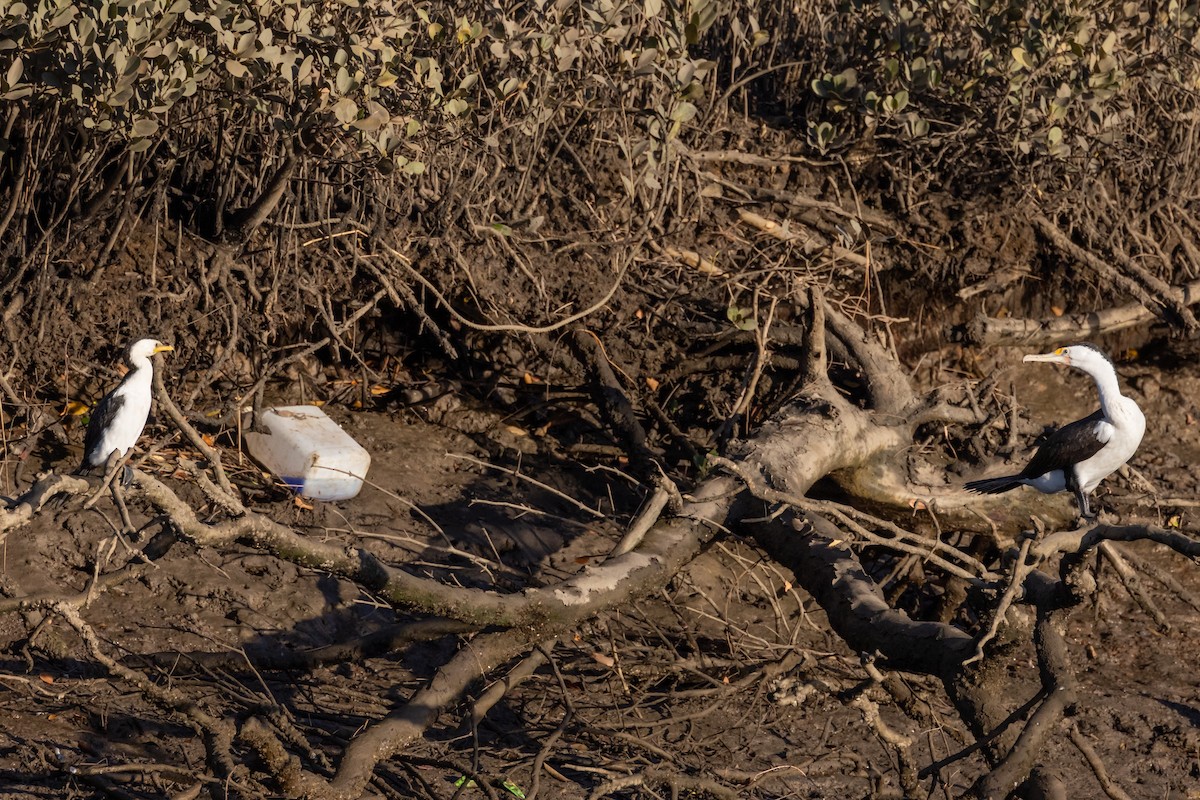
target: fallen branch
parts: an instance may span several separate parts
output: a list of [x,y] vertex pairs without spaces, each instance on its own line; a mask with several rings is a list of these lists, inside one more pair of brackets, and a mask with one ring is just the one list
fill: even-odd
[[[949,336],[953,339],[976,345],[1011,345],[1040,346],[1075,342],[1149,323],[1160,317],[1140,302],[1093,312],[1085,312],[1041,319],[997,318],[980,315],[970,322],[951,331]],[[1187,306],[1200,303],[1200,279],[1171,290]]]
[[656,454],[647,446],[647,435],[627,394],[616,375],[601,341],[595,334],[583,327],[575,327],[567,343],[595,382],[592,394],[604,422],[621,437],[631,456],[644,465],[653,460]]
[[7,508],[0,509],[0,542],[8,532],[30,522],[36,514],[42,510],[50,500],[60,495],[72,496],[86,493],[91,489],[88,481],[80,477],[47,473],[40,476],[30,488]]
[[1112,285],[1127,292],[1139,300],[1144,306],[1169,322],[1180,325],[1187,331],[1195,330],[1199,325],[1179,292],[1128,260],[1123,264],[1125,271],[1112,266],[1087,249],[1077,244],[1049,218],[1039,213],[1033,219],[1035,226],[1060,250],[1087,266]]
[[709,540],[728,512],[731,498],[720,498],[735,486],[730,479],[710,481],[708,487],[716,500],[693,502],[684,507],[683,515],[656,525],[637,550],[586,569],[561,584],[508,595],[451,585],[415,576],[382,561],[364,548],[346,547],[304,535],[255,511],[211,525],[199,521],[194,511],[167,486],[148,474],[135,470],[135,479],[148,501],[168,515],[184,537],[203,546],[226,547],[241,540],[292,563],[342,576],[381,596],[398,609],[415,610],[484,627],[489,626],[538,628],[596,613],[662,581],[689,560],[703,542]]

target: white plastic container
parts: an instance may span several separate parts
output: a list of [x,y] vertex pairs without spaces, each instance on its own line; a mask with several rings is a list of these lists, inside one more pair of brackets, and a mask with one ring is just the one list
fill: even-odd
[[262,413],[259,426],[270,433],[247,432],[244,438],[251,456],[304,497],[327,501],[353,498],[359,492],[370,465],[370,454],[318,407],[306,405],[267,408]]

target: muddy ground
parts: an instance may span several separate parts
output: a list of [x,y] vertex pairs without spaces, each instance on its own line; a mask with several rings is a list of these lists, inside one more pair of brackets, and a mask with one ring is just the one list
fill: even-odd
[[[500,701],[476,727],[444,717],[418,746],[383,766],[373,788],[384,797],[452,797],[457,779],[470,769],[545,797],[580,798],[602,787],[621,797],[666,797],[671,790],[652,781],[655,771],[713,781],[745,796],[810,798],[899,796],[891,754],[843,693],[864,679],[860,658],[829,632],[822,613],[782,569],[734,535],[722,539],[653,597],[603,616],[561,638],[552,662]],[[468,586],[518,587],[558,579],[605,555],[620,536],[640,488],[616,466],[588,469],[559,457],[542,440],[553,436],[554,420],[515,419],[453,390],[430,402],[360,411],[334,406],[330,411],[373,455],[369,483],[356,499],[306,508],[228,444],[225,461],[255,507],[313,537],[358,545],[434,577]],[[166,654],[152,670],[219,710],[273,709],[311,747],[310,764],[336,764],[342,742],[410,696],[454,650],[453,636],[365,659],[334,659],[310,668],[259,669],[250,666],[387,629],[403,617],[353,584],[241,546],[224,552],[176,542],[137,577],[96,593],[82,612],[116,654]],[[222,790],[205,782],[202,747],[194,731],[147,703],[132,687],[109,677],[84,653],[73,631],[35,611],[0,614],[0,797],[15,798],[194,796],[201,788],[217,798]],[[1185,601],[1200,596],[1200,569],[1160,547],[1143,543],[1126,548],[1137,562],[1174,577],[1188,596],[1146,577],[1144,581],[1170,626],[1157,626],[1106,569],[1095,602],[1072,617],[1070,645],[1081,683],[1076,736],[1100,758],[1115,784],[1134,798],[1200,798],[1200,610]],[[1200,366],[1143,332],[1138,342],[1123,341],[1123,380],[1148,414],[1148,434],[1133,464],[1138,475],[1110,478],[1100,493],[1105,513],[1123,521],[1192,526],[1197,516],[1195,461],[1200,452]],[[106,501],[92,511],[46,512],[4,539],[1,584],[7,597],[86,591],[94,574],[115,570],[130,559],[128,547],[111,536],[112,509]],[[1019,350],[987,352],[975,369],[1006,368],[1032,428],[1067,421],[1095,402],[1086,377],[1019,361]],[[909,679],[931,699],[941,726],[923,729],[885,703],[884,719],[910,737],[920,767],[959,752],[971,741],[939,688],[927,679]],[[1041,757],[1083,798],[1103,795],[1080,749],[1063,737]],[[185,447],[160,424],[145,441],[157,450],[140,464],[200,502],[175,467]],[[4,466],[6,493],[17,494],[38,469],[72,467],[75,454],[56,448]],[[978,755],[969,755],[940,772],[946,797],[964,791],[984,767]],[[1039,682],[1031,647],[1008,652],[1004,663],[1034,698]],[[954,380],[960,371],[931,369],[926,358],[923,381]],[[157,530],[135,493],[130,499],[135,521]],[[947,349],[943,363],[970,364],[973,358]]]

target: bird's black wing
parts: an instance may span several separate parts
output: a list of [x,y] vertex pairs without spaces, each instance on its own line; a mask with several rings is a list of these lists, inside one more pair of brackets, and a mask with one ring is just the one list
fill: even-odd
[[1055,470],[1064,469],[1076,463],[1086,460],[1101,450],[1106,444],[1096,436],[1096,425],[1104,419],[1102,411],[1098,410],[1089,416],[1066,425],[1056,431],[1043,442],[1033,457],[1019,475],[1024,478],[1035,478]]
[[105,430],[109,427],[124,403],[125,398],[114,390],[102,398],[91,413],[85,437],[83,462],[81,468],[86,468],[92,466],[102,466],[108,454],[102,454],[98,462],[93,462],[94,450],[99,444]]

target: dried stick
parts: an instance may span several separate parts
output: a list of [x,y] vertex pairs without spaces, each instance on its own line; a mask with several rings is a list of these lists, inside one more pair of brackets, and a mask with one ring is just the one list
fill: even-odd
[[586,505],[561,491],[554,488],[523,473],[518,470],[505,467],[488,462],[463,454],[447,453],[447,457],[468,461],[489,469],[493,469],[511,475],[520,480],[524,481],[565,501],[582,511],[596,518],[605,519],[606,515],[601,512]]
[[234,727],[228,720],[217,718],[205,712],[193,698],[176,689],[161,687],[143,674],[119,663],[104,653],[97,635],[72,604],[64,601],[57,601],[40,606],[59,616],[72,627],[81,638],[90,655],[112,675],[134,686],[146,697],[161,707],[189,719],[203,735],[209,763],[220,779],[233,779],[238,771],[232,756]]
[[657,521],[673,496],[678,498],[678,489],[671,483],[670,491],[665,484],[670,484],[670,480],[663,475],[658,486],[618,543],[609,553],[609,559],[629,552],[636,548],[646,534]]
[[554,745],[566,730],[575,715],[575,708],[568,691],[566,683],[556,662],[552,659],[548,648],[544,644],[538,646],[538,650],[550,664],[559,685],[565,707],[565,711],[562,721],[548,737],[540,749],[532,765],[530,787],[525,800],[535,800],[540,789],[541,774],[546,760]]
[[1196,611],[1200,611],[1200,597],[1187,588],[1173,575],[1168,571],[1159,568],[1154,564],[1136,557],[1132,552],[1122,550],[1121,556],[1138,572],[1146,575],[1166,588],[1175,596]]
[[872,261],[868,257],[826,240],[823,236],[816,234],[801,223],[795,223],[789,220],[782,224],[740,207],[737,211],[740,221],[783,242],[797,244],[804,248],[807,252],[817,248],[827,249],[832,256],[867,269],[874,268]]
[[746,376],[741,393],[729,415],[722,424],[716,435],[719,449],[723,450],[738,423],[748,414],[760,381],[771,355],[768,348],[769,334],[779,299],[773,295],[765,319],[759,321],[758,316],[758,299],[756,290],[755,307],[755,326],[754,330],[756,351],[754,361]]
[[[440,618],[431,618],[396,624],[349,640],[307,650],[293,651],[276,648],[251,655],[243,649],[227,652],[192,652],[170,651],[141,654],[128,657],[125,661],[146,662],[162,668],[170,668],[177,671],[188,664],[204,670],[218,670],[237,673],[251,668],[259,670],[312,670],[324,665],[356,662],[394,652],[400,647],[413,642],[434,640],[446,636],[473,632],[477,626]],[[0,611],[4,611],[4,601],[0,600]]]
[[1109,776],[1103,761],[1079,729],[1077,722],[1073,721],[1069,724],[1068,730],[1069,736],[1072,742],[1084,757],[1104,792],[1112,800],[1131,800],[1130,796],[1123,791]]
[[1122,583],[1131,596],[1143,611],[1152,617],[1161,631],[1169,631],[1172,627],[1166,616],[1157,606],[1149,595],[1136,572],[1125,559],[1115,543],[1106,540],[1099,545],[1098,550],[1113,567]]
[[584,365],[598,386],[593,395],[602,417],[609,427],[621,435],[632,456],[644,462],[653,460],[655,455],[647,446],[646,433],[629,398],[617,378],[602,344],[597,336],[583,327],[575,327],[568,341],[577,357]]
[[558,642],[556,637],[542,642],[525,658],[515,666],[501,679],[495,681],[480,695],[472,706],[471,715],[472,726],[478,725],[495,705],[515,687],[533,675],[537,669],[548,662],[548,654]]
[[985,647],[996,635],[1010,607],[1017,597],[1018,591],[1023,588],[1025,580],[1036,565],[1029,561],[1028,556],[1033,538],[1026,538],[1021,544],[1018,554],[1014,561],[1008,585],[996,606],[991,613],[988,628],[978,639],[974,655],[963,662],[964,667],[976,662],[982,661]]
[[708,779],[651,768],[635,775],[611,779],[596,787],[588,796],[588,800],[596,800],[624,790],[648,785],[653,786],[664,786],[670,789],[672,797],[709,794],[720,800],[736,800],[740,796],[738,792]]
[[870,699],[864,694],[860,694],[851,700],[850,705],[859,710],[865,721],[873,727],[877,734],[894,752],[900,764],[900,782],[906,797],[915,799],[928,796],[928,792],[924,792],[919,782],[916,764],[911,752],[912,739],[896,731],[880,716],[878,704]]

